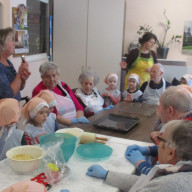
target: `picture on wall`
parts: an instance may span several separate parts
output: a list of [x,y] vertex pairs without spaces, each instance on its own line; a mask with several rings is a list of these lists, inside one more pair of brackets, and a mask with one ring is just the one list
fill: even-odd
[[183,42],[182,53],[185,54],[192,54],[192,21],[185,21],[184,28]]
[[12,17],[13,27],[15,30],[15,52],[16,56],[18,54],[28,53],[29,51],[28,34],[27,14],[27,9],[25,5],[24,4],[19,4],[17,7],[13,7],[12,10]]

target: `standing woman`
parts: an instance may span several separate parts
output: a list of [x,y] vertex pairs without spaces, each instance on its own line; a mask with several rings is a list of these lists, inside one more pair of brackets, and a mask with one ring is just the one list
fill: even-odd
[[4,29],[0,29],[0,86],[1,84],[0,91],[0,99],[7,98],[14,98],[20,101],[21,97],[20,92],[24,87],[26,81],[30,75],[31,74],[29,70],[28,63],[25,62],[21,63],[17,73],[13,65],[9,59],[7,58],[10,56],[14,53],[15,44],[14,40],[14,36],[15,32],[12,28],[8,28]]
[[128,76],[133,73],[137,73],[135,74],[139,75],[140,79],[141,80],[140,85],[142,85],[142,83],[149,80],[150,76],[150,70],[153,65],[153,64],[157,63],[157,58],[156,54],[152,49],[157,40],[157,38],[153,33],[147,32],[141,37],[143,38],[139,38],[139,43],[141,44],[141,48],[132,50],[129,54],[126,61],[121,62],[120,65],[122,69],[127,69],[128,71],[125,80],[125,85],[124,90],[128,89],[127,88]]

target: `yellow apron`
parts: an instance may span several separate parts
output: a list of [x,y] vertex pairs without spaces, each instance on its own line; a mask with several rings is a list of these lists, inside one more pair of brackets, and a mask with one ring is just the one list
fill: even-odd
[[124,90],[127,90],[128,82],[128,76],[133,73],[135,73],[139,75],[140,79],[140,85],[142,85],[142,83],[149,80],[150,78],[150,73],[145,71],[147,68],[151,68],[153,66],[154,62],[154,60],[150,51],[150,58],[146,58],[140,57],[141,52],[139,49],[139,54],[137,58],[133,64],[132,65],[130,69],[129,69],[125,78],[125,83]]

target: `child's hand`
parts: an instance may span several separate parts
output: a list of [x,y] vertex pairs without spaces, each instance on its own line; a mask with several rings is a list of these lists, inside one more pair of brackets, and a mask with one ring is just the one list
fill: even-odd
[[133,98],[129,93],[125,99],[124,97],[124,101],[128,102],[132,102],[133,100]]
[[111,95],[109,91],[108,91],[104,93],[105,98],[106,97],[110,97],[110,95]]

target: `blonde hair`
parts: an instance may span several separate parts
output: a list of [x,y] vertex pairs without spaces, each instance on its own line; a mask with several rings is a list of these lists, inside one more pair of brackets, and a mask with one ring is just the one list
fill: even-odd
[[0,56],[1,56],[3,51],[3,47],[5,44],[6,40],[8,36],[12,36],[14,39],[15,32],[13,28],[9,27],[8,28],[2,29],[0,29]]

